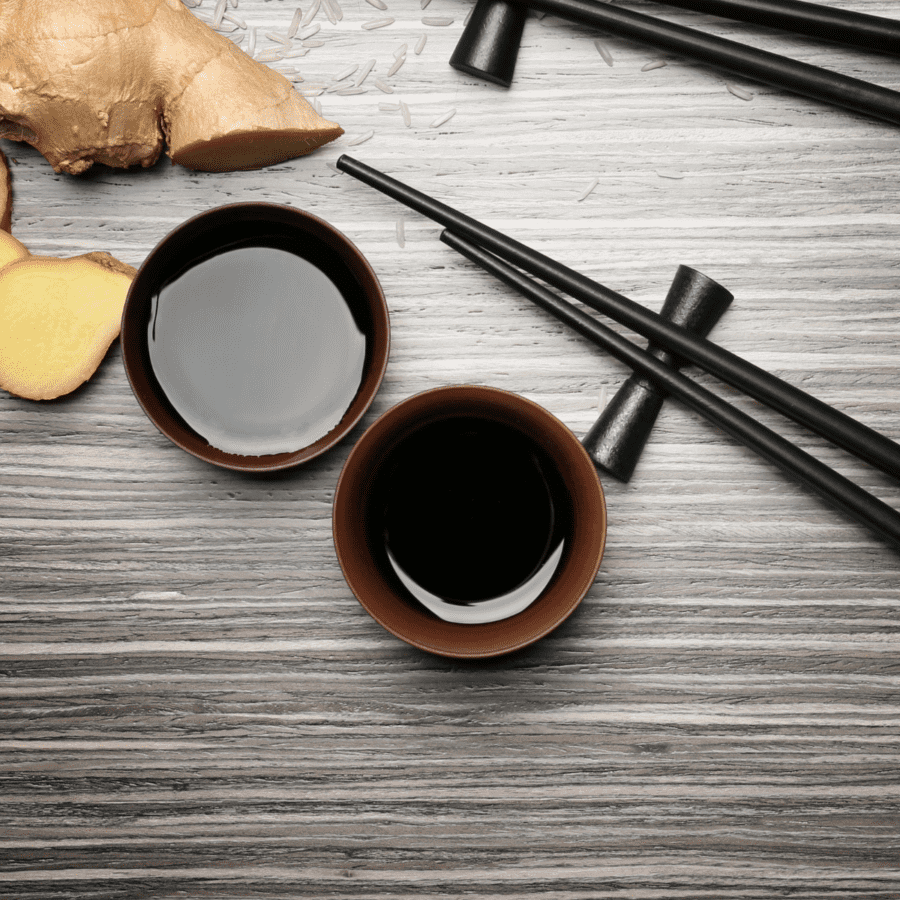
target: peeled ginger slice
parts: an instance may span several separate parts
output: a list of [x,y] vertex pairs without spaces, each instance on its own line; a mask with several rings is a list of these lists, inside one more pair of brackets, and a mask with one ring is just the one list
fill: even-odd
[[31,256],[12,262],[0,269],[0,387],[19,397],[36,400],[50,400],[71,392],[93,375],[119,331],[122,312],[128,289],[136,271],[105,253],[91,253],[67,259]]
[[7,232],[0,230],[0,268],[1,268],[12,262],[30,256],[29,252],[20,241]]

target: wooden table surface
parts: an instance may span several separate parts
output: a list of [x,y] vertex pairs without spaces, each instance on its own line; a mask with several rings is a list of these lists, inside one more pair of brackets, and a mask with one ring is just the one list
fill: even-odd
[[[136,266],[165,234],[190,215],[222,203],[257,199],[296,205],[330,221],[361,247],[381,279],[392,314],[392,355],[383,387],[361,427],[329,456],[283,475],[250,478],[206,465],[171,445],[147,420],[130,392],[117,343],[87,386],[56,402],[36,403],[0,395],[0,898],[488,898],[749,900],[900,897],[900,556],[880,541],[676,402],[667,404],[631,482],[603,478],[610,518],[607,551],[597,580],[573,618],[533,648],[485,663],[458,663],[414,650],[371,621],[345,585],[332,545],[330,513],[336,480],[353,442],[380,413],[420,390],[460,382],[499,386],[538,401],[582,437],[626,371],[440,244],[438,227],[333,168],[344,152],[429,192],[656,310],[679,264],[692,265],[730,288],[736,300],[713,334],[717,341],[892,437],[900,440],[899,128],[546,17],[528,19],[514,84],[508,91],[456,72],[447,65],[470,5],[459,0],[388,0],[385,12],[362,0],[341,0],[342,20],[317,13],[319,47],[290,62],[298,85],[346,135],[310,156],[253,173],[202,174],[161,162],[150,170],[57,175],[30,146],[3,142],[13,167],[13,231],[33,253],[67,255],[103,249]],[[634,3],[632,7],[900,90],[900,62],[690,12]],[[701,381],[900,509],[899,484],[701,374]],[[296,0],[241,0],[236,10],[264,59],[290,27]],[[338,75],[377,60],[360,93],[327,90]],[[842,6],[896,18],[891,0],[854,0]],[[212,19],[215,2],[204,0],[194,12]],[[403,44],[406,61],[388,75]]]

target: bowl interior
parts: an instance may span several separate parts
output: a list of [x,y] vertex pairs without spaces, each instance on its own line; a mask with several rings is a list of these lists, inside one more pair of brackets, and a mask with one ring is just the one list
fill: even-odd
[[[551,632],[574,611],[591,586],[599,568],[605,545],[607,525],[605,499],[594,465],[573,433],[546,410],[525,398],[498,389],[476,386],[455,386],[424,392],[398,404],[377,420],[355,444],[340,476],[334,502],[333,529],[336,552],[347,582],[362,606],[388,631],[415,647],[440,655],[457,658],[474,658],[496,656],[525,647]],[[571,530],[565,555],[553,579],[540,598],[520,613],[499,621],[480,624],[460,624],[442,620],[411,600],[380,560],[379,548],[373,545],[367,520],[372,511],[368,504],[381,467],[397,445],[424,424],[446,418],[473,416],[504,424],[528,434],[551,457],[566,488],[571,505]]]
[[[390,332],[388,309],[380,284],[370,265],[355,245],[334,227],[318,217],[290,207],[265,203],[242,203],[219,207],[191,218],[166,236],[145,260],[131,286],[123,312],[121,338],[124,365],[132,388],[143,410],[160,431],[182,449],[213,464],[237,470],[270,471],[292,467],[315,458],[335,445],[352,430],[372,403],[383,378],[389,354]],[[234,246],[253,245],[286,250],[315,263],[339,289],[360,331],[365,335],[366,347],[359,388],[337,425],[307,446],[286,452],[246,455],[220,450],[212,445],[185,421],[165,394],[152,367],[148,333],[154,302],[162,286],[189,268]]]

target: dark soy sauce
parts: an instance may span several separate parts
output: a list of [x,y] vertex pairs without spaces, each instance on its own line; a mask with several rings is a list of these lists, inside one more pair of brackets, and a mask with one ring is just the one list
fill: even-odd
[[515,614],[538,598],[552,579],[564,552],[565,536],[571,517],[567,492],[547,455],[526,435],[513,428],[484,419],[457,418],[422,426],[393,451],[382,468],[373,494],[377,512],[369,518],[378,531],[371,538],[382,545],[384,563],[412,597],[441,618],[462,622],[494,621]]
[[193,263],[162,287],[154,299],[148,331],[150,365],[167,399],[187,424],[213,446],[226,452],[243,455],[262,455],[295,451],[313,443],[337,426],[361,384],[367,341],[339,287],[323,269],[294,252],[276,246],[237,245]]

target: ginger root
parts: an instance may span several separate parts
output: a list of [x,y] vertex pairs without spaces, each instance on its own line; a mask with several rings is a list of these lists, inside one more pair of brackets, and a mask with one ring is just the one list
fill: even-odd
[[343,134],[342,127],[319,116],[284,76],[257,62],[197,18],[178,0],[67,0],[66,4],[37,0],[1,0],[0,5],[0,137],[27,142],[43,154],[57,172],[80,174],[96,163],[123,168],[138,164],[147,167],[157,162],[165,140],[171,160],[192,169],[217,172],[258,168],[308,153]]
[[[50,400],[71,392],[93,375],[119,331],[122,312],[128,289],[137,270],[104,253],[91,253],[67,259],[33,256],[26,251],[24,255],[0,268],[0,388],[20,397],[36,400]],[[0,244],[10,246],[4,237]]]
[[11,224],[12,198],[10,173],[7,160],[4,154],[0,151],[0,229],[6,232],[10,232]]

